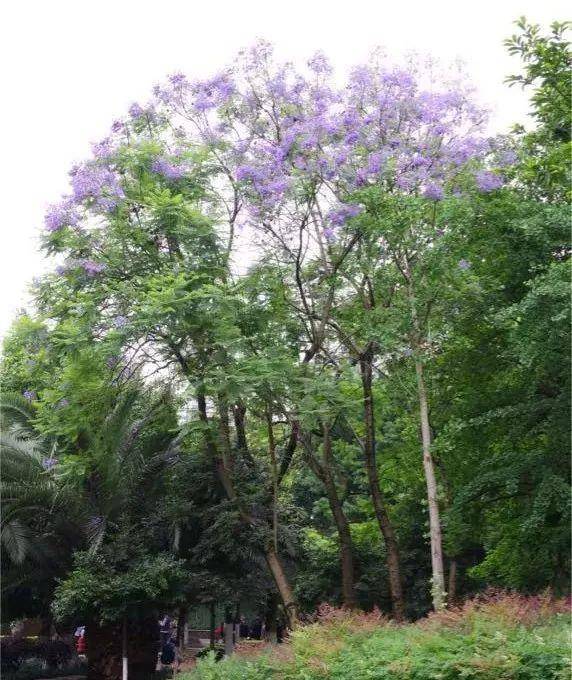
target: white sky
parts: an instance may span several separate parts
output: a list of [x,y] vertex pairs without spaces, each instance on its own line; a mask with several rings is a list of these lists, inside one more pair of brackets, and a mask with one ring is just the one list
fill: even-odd
[[526,116],[526,97],[520,90],[503,85],[504,77],[518,68],[518,60],[507,56],[501,41],[513,32],[512,21],[522,15],[543,25],[568,18],[568,4],[561,0],[483,0],[471,3],[461,0],[393,0],[189,0],[6,0],[3,9],[0,61],[5,69],[3,77],[1,186],[4,195],[0,211],[2,246],[0,250],[0,336],[6,332],[16,311],[27,303],[27,284],[51,265],[38,253],[38,234],[42,228],[44,208],[67,190],[67,173],[72,164],[89,154],[89,143],[104,137],[113,118],[123,115],[131,101],[148,99],[152,85],[177,70],[202,77],[225,66],[241,47],[250,45],[260,36],[275,43],[279,56],[300,62],[322,48],[341,72],[365,58],[372,48],[381,44],[390,55],[414,50],[428,53],[446,62],[462,58],[483,102],[493,109],[493,131],[502,131]]

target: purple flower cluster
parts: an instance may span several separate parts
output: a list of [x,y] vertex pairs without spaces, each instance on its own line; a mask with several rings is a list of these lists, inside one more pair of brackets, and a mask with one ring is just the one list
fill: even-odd
[[161,175],[167,179],[172,180],[182,179],[188,172],[188,167],[182,164],[176,164],[163,157],[159,157],[154,159],[151,166],[151,170],[155,173]]
[[72,169],[70,174],[74,200],[79,203],[88,200],[105,211],[110,211],[116,208],[124,195],[118,176],[111,168],[91,163],[86,163]]
[[36,400],[37,398],[36,392],[32,390],[25,390],[23,393],[24,398],[30,401]]
[[135,102],[130,105],[128,110],[128,114],[132,120],[138,120],[145,117],[150,121],[154,121],[156,118],[156,112],[154,107],[152,104],[148,104],[144,107],[139,104],[140,103]]
[[354,204],[343,204],[328,213],[328,219],[331,224],[335,226],[342,226],[350,219],[361,213],[363,209],[362,206]]
[[61,203],[49,206],[44,217],[45,225],[46,229],[51,232],[58,231],[67,226],[76,226],[79,222],[81,218],[77,208],[69,198],[65,198]]
[[[335,84],[326,55],[317,52],[307,63],[310,73],[303,76],[292,64],[276,62],[270,43],[260,42],[242,53],[232,68],[206,80],[190,81],[184,74],[176,73],[154,89],[154,101],[149,105],[132,104],[126,122],[114,121],[110,136],[93,146],[93,158],[71,171],[72,196],[46,214],[46,227],[52,232],[78,221],[77,205],[99,214],[113,211],[123,202],[129,179],[129,168],[120,170],[124,155],[115,153],[120,134],[127,129],[134,132],[126,142],[133,145],[150,134],[166,149],[152,158],[151,171],[169,182],[182,179],[191,169],[183,151],[198,143],[217,150],[212,159],[229,183],[221,191],[238,192],[241,211],[236,224],[265,228],[271,220],[284,232],[308,217],[308,193],[316,197],[310,216],[327,241],[335,240],[337,230],[361,212],[362,206],[345,201],[363,187],[377,185],[389,192],[410,194],[438,202],[445,197],[445,187],[458,187],[468,165],[479,168],[507,147],[505,142],[498,143],[485,137],[485,112],[472,101],[471,90],[457,80],[444,86],[427,86],[429,73],[410,64],[404,67],[379,59],[353,69],[344,87]],[[493,191],[503,184],[502,176],[487,170],[477,170],[474,181],[481,192]],[[89,277],[101,272],[103,264],[86,260],[66,263],[64,270],[80,266]],[[168,129],[154,124],[168,119]],[[180,150],[172,153],[173,141]]]
[[434,182],[429,182],[425,187],[423,191],[423,196],[431,200],[438,201],[442,200],[444,197],[444,190],[442,186]]
[[461,270],[466,271],[471,268],[471,263],[465,259],[461,259],[458,263],[458,266]]
[[50,457],[43,458],[41,463],[44,470],[47,471],[51,471],[58,463],[58,459],[54,457],[50,456]]
[[228,73],[221,73],[211,79],[196,83],[190,88],[193,95],[193,108],[198,112],[205,112],[227,103],[236,91],[236,86]]
[[[112,139],[107,137],[97,143],[92,143],[92,152],[94,157],[98,159],[107,159],[111,157],[115,153],[116,149],[116,145]],[[112,128],[113,131],[113,125]]]
[[104,271],[107,266],[103,263],[86,258],[81,258],[79,259],[68,259],[64,264],[56,266],[56,272],[60,275],[64,275],[75,270],[82,270],[88,277],[92,278]]
[[489,171],[481,170],[476,173],[475,176],[476,185],[479,191],[487,193],[499,189],[503,184],[503,178],[498,174]]

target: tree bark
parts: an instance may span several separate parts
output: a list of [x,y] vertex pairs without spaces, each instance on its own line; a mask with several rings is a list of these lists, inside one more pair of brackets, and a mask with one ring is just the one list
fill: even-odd
[[457,595],[457,580],[458,564],[456,559],[452,558],[449,562],[449,571],[447,600],[449,605],[453,605],[456,603]]
[[[200,420],[208,427],[206,434],[206,445],[208,451],[214,459],[218,476],[229,500],[235,503],[242,521],[249,526],[256,526],[256,520],[247,510],[240,501],[233,484],[232,477],[227,465],[229,454],[220,455],[216,442],[213,437],[210,429],[205,396],[203,391],[199,389],[197,395],[197,402]],[[272,546],[267,546],[264,552],[264,556],[283,602],[284,607],[289,619],[290,627],[294,628],[297,618],[297,610],[293,593],[277,553]],[[228,410],[226,416],[221,413],[221,443],[225,446],[230,446],[230,440],[227,428],[228,424]]]
[[372,353],[370,349],[360,355],[359,362],[363,395],[365,432],[364,445],[364,452],[370,492],[373,503],[375,515],[385,542],[387,553],[387,564],[391,599],[394,618],[399,621],[403,620],[405,616],[405,608],[402,585],[399,551],[394,531],[386,509],[384,497],[380,487],[377,467],[376,454],[375,425],[373,403],[372,378]]
[[413,332],[412,343],[415,353],[415,364],[420,412],[423,465],[426,481],[429,515],[432,573],[432,594],[433,606],[436,611],[443,609],[446,605],[446,599],[444,565],[442,542],[442,534],[435,467],[431,452],[431,429],[429,419],[429,408],[424,376],[423,364],[419,355],[419,351],[425,336],[424,325],[419,317],[413,279],[409,260],[405,259],[405,266],[402,270],[407,286]]
[[209,607],[210,613],[210,628],[209,632],[210,640],[210,649],[213,650],[215,649],[215,644],[216,614],[216,602],[211,602]]
[[269,546],[265,553],[265,558],[270,571],[273,577],[282,600],[290,628],[295,628],[298,616],[295,599],[288,580],[281,563],[277,555],[272,546]]
[[305,441],[306,457],[313,472],[323,485],[338,535],[340,564],[342,579],[342,594],[344,607],[353,609],[358,605],[355,590],[355,573],[353,547],[350,526],[344,511],[336,486],[332,470],[332,460],[331,443],[329,427],[324,424],[323,429],[324,434],[322,464],[316,459],[311,449],[309,442]]
[[423,463],[426,481],[429,513],[431,551],[432,571],[432,594],[434,610],[438,611],[446,606],[445,580],[442,545],[442,532],[441,528],[437,485],[434,462],[431,453],[431,435],[427,396],[421,359],[416,358],[415,363],[420,411]]
[[272,410],[270,405],[267,405],[266,414],[268,437],[268,449],[271,463],[272,485],[272,526],[274,550],[278,553],[278,472],[275,441],[272,417]]

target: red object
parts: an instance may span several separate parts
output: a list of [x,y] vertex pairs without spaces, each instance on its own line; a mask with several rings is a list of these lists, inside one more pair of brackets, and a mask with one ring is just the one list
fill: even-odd
[[77,641],[76,648],[78,654],[85,654],[86,652],[86,646],[85,635],[81,635],[83,636],[78,637]]

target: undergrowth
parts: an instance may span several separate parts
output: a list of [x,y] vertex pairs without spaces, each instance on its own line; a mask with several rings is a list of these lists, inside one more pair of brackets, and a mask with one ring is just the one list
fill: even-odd
[[545,596],[528,597],[516,594],[490,593],[470,601],[461,607],[432,615],[414,624],[394,625],[377,612],[363,614],[322,606],[315,622],[297,629],[287,644],[251,649],[247,645],[230,659],[218,663],[210,658],[202,659],[186,680],[385,680],[562,680],[570,678],[570,622],[568,602]]

